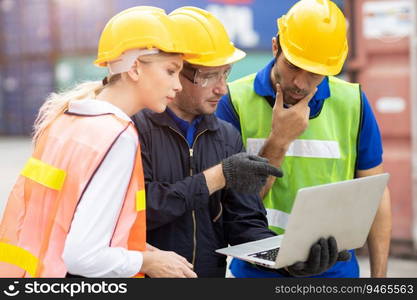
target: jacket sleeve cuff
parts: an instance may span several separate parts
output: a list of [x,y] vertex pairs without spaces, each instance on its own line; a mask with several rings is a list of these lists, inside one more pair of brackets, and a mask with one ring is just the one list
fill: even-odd
[[204,174],[203,173],[199,173],[189,178],[193,181],[192,182],[189,186],[191,189],[187,195],[186,199],[187,203],[187,204],[191,209],[206,208],[208,204],[209,200],[209,192]]

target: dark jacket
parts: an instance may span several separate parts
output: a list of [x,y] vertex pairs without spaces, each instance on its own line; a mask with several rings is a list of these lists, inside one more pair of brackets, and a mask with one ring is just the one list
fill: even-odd
[[194,143],[191,149],[173,120],[166,112],[160,114],[145,110],[133,117],[139,133],[145,179],[147,198],[147,242],[163,250],[174,251],[194,264],[194,269],[199,277],[225,277],[226,257],[215,253],[215,249],[272,236],[275,234],[267,228],[266,212],[259,197],[255,195],[244,195],[224,189],[209,195],[203,171],[219,163],[225,158],[243,150],[241,138],[237,130],[227,123],[218,119],[213,115],[204,115],[198,126]]

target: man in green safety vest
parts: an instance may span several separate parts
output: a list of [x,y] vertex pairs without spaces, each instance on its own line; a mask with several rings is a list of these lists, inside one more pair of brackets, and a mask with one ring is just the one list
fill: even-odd
[[[229,84],[229,94],[222,98],[216,112],[218,117],[231,123],[240,130],[246,150],[267,158],[271,164],[282,168],[285,176],[278,180],[270,177],[261,194],[267,213],[270,228],[278,234],[284,233],[296,193],[301,188],[383,173],[381,138],[377,123],[367,99],[358,84],[349,83],[335,77],[341,70],[347,55],[348,47],[346,33],[347,27],[344,15],[334,3],[328,0],[301,0],[292,7],[287,14],[278,19],[278,35],[272,39],[274,59],[263,69]],[[371,272],[371,277],[386,277],[386,272],[391,230],[391,213],[389,192],[386,190],[368,237]],[[347,261],[339,261],[328,270],[313,277],[359,277],[359,267],[353,250],[350,250],[351,258]],[[231,264],[231,271],[235,277],[278,277],[291,275],[261,269],[235,258]]]

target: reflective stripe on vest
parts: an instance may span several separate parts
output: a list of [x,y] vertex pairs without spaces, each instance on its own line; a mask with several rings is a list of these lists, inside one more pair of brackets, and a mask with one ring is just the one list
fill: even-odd
[[137,191],[136,194],[136,209],[137,211],[141,211],[146,209],[146,194],[144,188],[143,190]]
[[[321,158],[334,158],[339,159],[340,157],[339,143],[336,141],[307,140],[295,140],[290,144],[285,156],[296,156],[300,157]],[[258,154],[260,150],[265,143],[266,139],[261,139],[247,138],[247,152],[251,154]]]
[[266,208],[268,224],[271,226],[280,228],[285,229],[287,225],[289,216],[290,214],[284,212],[279,210]]
[[32,277],[36,277],[38,269],[39,269],[40,263],[37,257],[36,257],[28,251],[20,247],[6,243],[0,242],[0,262],[5,262],[12,265],[17,266],[22,269],[26,271]]
[[[93,176],[117,138],[125,131],[134,136],[138,137],[132,122],[122,120],[111,114],[98,116],[80,116],[63,114],[54,121],[37,142],[32,157],[25,166],[10,194],[0,225],[0,277],[65,277],[67,270],[62,258],[65,241],[78,203]],[[134,167],[115,229],[110,243],[110,247],[121,247],[131,250],[142,251],[146,250],[146,217],[145,190],[140,148],[138,144]],[[143,273],[136,276],[143,277]]]
[[[289,148],[281,167],[285,177],[277,179],[269,192],[263,200],[265,206],[268,212],[268,217],[270,228],[279,234],[284,232],[286,220],[291,211],[296,194],[300,188],[351,179],[354,177],[356,163],[358,138],[362,111],[361,107],[362,103],[359,85],[346,82],[330,76],[329,81],[331,96],[325,100],[321,111],[319,115],[309,120],[309,125],[305,132],[294,141]],[[235,110],[239,117],[243,142],[249,152],[258,153],[260,148],[270,133],[272,118],[272,108],[266,100],[254,92],[254,81],[256,74],[252,74],[229,84],[230,97]]]
[[21,172],[21,175],[38,183],[45,186],[55,190],[61,190],[65,180],[66,174],[65,170],[61,170],[43,162],[35,158],[31,157],[26,164],[24,168]]

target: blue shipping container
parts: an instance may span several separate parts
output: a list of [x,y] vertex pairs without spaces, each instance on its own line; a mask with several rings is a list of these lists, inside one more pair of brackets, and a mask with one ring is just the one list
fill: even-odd
[[0,22],[1,28],[0,30],[4,37],[3,53],[9,56],[15,56],[23,54],[47,54],[51,49],[52,42],[51,38],[49,4],[50,0],[32,0],[28,1],[18,0],[2,0],[0,3]]
[[2,89],[1,83],[2,84],[4,80],[3,75],[4,77],[3,71],[1,65],[0,67],[0,134],[4,134],[5,132],[5,122],[4,117],[5,119],[4,112],[4,99]]
[[28,134],[32,132],[32,127],[40,107],[44,102],[46,98],[54,89],[54,73],[52,64],[48,61],[42,60],[36,60],[32,61],[25,61],[23,64],[23,68],[24,74],[23,81],[25,85],[23,96],[24,105],[23,106],[23,133]]
[[21,24],[19,1],[9,0],[2,0],[0,7],[0,31],[3,35],[4,43],[0,46],[1,52],[7,55],[17,55],[21,53],[22,48],[21,41],[23,29],[22,22]]
[[50,63],[44,60],[33,60],[29,61],[23,61],[11,62],[3,66],[4,69],[1,88],[1,92],[3,100],[3,127],[5,133],[13,135],[27,135],[31,134],[34,121],[41,105],[49,93],[53,92],[53,69]]
[[1,89],[2,87],[3,103],[3,110],[5,133],[15,135],[23,133],[23,113],[22,115],[23,107],[23,93],[24,87],[22,70],[21,63],[9,63],[3,66],[3,75],[4,73]]
[[104,1],[100,0],[90,0],[86,1],[60,1],[55,4],[58,22],[59,42],[61,50],[65,53],[73,53],[79,50],[91,50],[93,54],[96,50],[101,32],[105,25],[112,15],[112,6],[113,0],[108,0]]
[[29,1],[24,1],[24,5],[21,6],[21,19],[23,23],[23,52],[31,54],[46,54],[52,50],[51,18],[50,11],[50,0],[31,0]]

